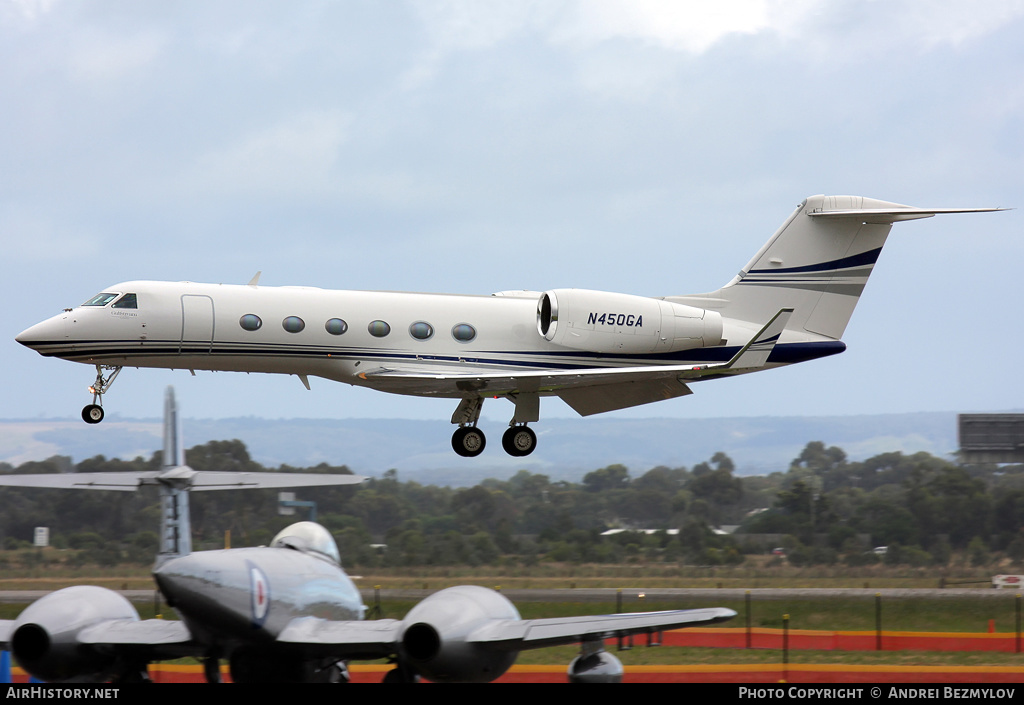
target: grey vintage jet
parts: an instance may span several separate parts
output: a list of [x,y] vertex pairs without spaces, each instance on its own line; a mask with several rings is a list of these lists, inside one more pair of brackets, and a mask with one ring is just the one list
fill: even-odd
[[470,585],[448,588],[423,599],[402,619],[366,620],[361,594],[341,566],[338,549],[327,529],[313,522],[298,522],[281,531],[267,547],[191,552],[189,491],[359,484],[367,478],[351,475],[198,472],[186,466],[173,390],[168,387],[165,404],[163,468],[154,472],[88,473],[0,476],[0,485],[124,491],[151,484],[159,487],[161,506],[161,542],[153,574],[164,600],[177,611],[182,620],[141,619],[132,604],[117,592],[98,586],[70,586],[38,599],[15,620],[0,620],[0,648],[11,650],[18,663],[33,676],[49,682],[146,681],[149,662],[192,656],[203,662],[207,681],[219,681],[221,659],[227,659],[234,682],[346,682],[349,660],[389,659],[394,665],[384,682],[411,682],[423,677],[436,682],[490,682],[507,671],[521,650],[581,642],[581,653],[569,667],[570,681],[614,682],[622,678],[621,662],[603,649],[603,639],[722,622],[736,616],[733,610],[718,608],[523,620],[513,604],[497,591]]

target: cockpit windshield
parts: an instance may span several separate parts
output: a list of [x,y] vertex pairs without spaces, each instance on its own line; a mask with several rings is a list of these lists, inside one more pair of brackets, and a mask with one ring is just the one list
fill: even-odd
[[138,309],[137,295],[134,293],[127,293],[112,305],[112,308],[127,309]]
[[94,306],[101,307],[118,297],[118,293],[109,293],[107,292],[98,294],[81,305],[84,306]]
[[302,551],[315,553],[327,558],[336,563],[340,564],[340,555],[334,539],[324,527],[314,522],[305,521],[290,525],[276,535],[269,546],[277,548],[289,548]]

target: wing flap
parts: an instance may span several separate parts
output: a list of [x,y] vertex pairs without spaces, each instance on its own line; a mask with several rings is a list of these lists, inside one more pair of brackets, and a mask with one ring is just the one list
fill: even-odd
[[646,404],[692,394],[692,390],[674,376],[667,378],[659,378],[642,381],[633,381],[611,384],[563,389],[556,394],[580,415],[585,416]]

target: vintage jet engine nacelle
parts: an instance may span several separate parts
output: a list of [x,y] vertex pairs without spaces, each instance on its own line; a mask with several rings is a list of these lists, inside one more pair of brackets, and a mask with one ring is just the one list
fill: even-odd
[[567,675],[570,683],[621,683],[624,673],[624,669],[620,660],[612,654],[599,647],[575,658],[568,667]]
[[543,292],[538,303],[537,321],[539,334],[552,343],[572,349],[598,353],[641,354],[672,352],[721,344],[723,328],[721,313],[656,299],[619,293],[574,289],[559,289]]
[[400,655],[403,664],[420,675],[434,682],[489,682],[501,676],[514,662],[519,652],[486,649],[465,641],[468,635],[493,620],[519,620],[520,616],[514,605],[498,592],[477,586],[457,586],[440,591],[424,599],[409,612],[403,621]]
[[116,619],[139,621],[139,615],[129,601],[116,592],[98,586],[76,586],[62,589],[40,598],[23,611],[15,622],[11,638],[11,651],[18,663],[31,675],[48,682],[102,682],[110,675],[115,662],[113,654],[79,643],[78,637],[81,632],[96,623]]

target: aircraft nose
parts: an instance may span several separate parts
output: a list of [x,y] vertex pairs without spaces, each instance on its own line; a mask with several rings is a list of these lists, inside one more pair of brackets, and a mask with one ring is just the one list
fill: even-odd
[[16,341],[34,350],[38,350],[47,343],[62,342],[66,336],[65,329],[67,316],[59,315],[36,324],[21,332],[15,337]]

